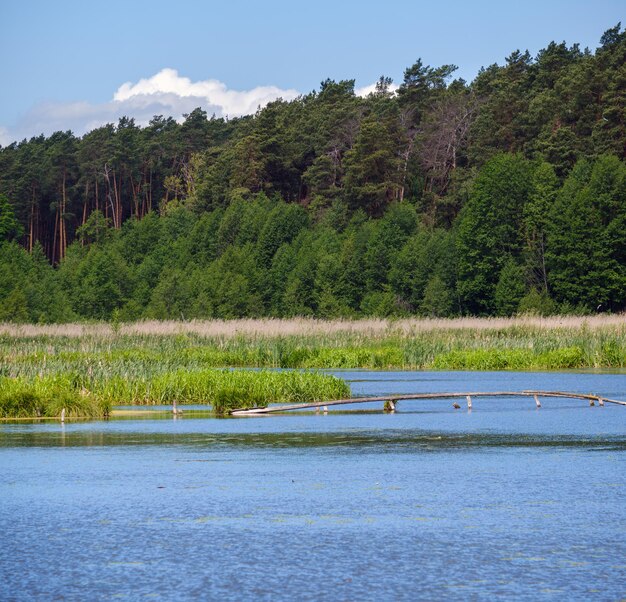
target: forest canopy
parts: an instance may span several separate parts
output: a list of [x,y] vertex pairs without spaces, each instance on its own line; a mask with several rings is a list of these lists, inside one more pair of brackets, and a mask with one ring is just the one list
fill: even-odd
[[455,65],[431,67],[419,60],[407,68],[396,92],[389,77],[381,76],[374,92],[363,98],[355,95],[354,81],[323,81],[319,89],[289,102],[277,99],[251,116],[229,119],[210,117],[199,107],[180,122],[156,115],[145,128],[126,117],[78,137],[68,130],[0,147],[0,321],[57,322],[80,319],[191,318],[300,315],[326,317],[417,315],[438,316],[607,311],[626,309],[626,34],[620,24],[604,33],[595,51],[553,42],[534,57],[527,52],[513,51],[503,64],[483,67],[471,83],[454,78]]

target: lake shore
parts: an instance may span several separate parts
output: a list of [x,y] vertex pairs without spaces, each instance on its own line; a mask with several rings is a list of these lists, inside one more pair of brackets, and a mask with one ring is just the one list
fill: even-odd
[[[0,325],[0,404],[3,416],[57,416],[63,407],[68,409],[68,416],[106,416],[114,405],[165,405],[173,403],[212,403],[217,413],[240,407],[250,407],[275,402],[326,400],[350,395],[346,385],[314,371],[348,369],[385,370],[508,371],[623,370],[626,366],[626,314],[587,317],[571,317],[496,319],[319,321],[314,319],[209,321],[205,322],[141,322],[129,324]],[[293,369],[282,374],[274,369]]]
[[[262,599],[282,600],[287,583],[296,598],[328,600],[361,598],[363,583],[370,599],[537,599],[539,585],[549,581],[552,591],[545,599],[597,599],[599,590],[606,598],[619,599],[626,576],[624,563],[607,558],[607,545],[616,559],[626,554],[623,530],[626,523],[624,468],[626,414],[621,406],[590,407],[584,400],[549,398],[537,410],[533,398],[476,399],[470,412],[438,399],[400,402],[397,413],[383,413],[382,403],[373,411],[342,411],[329,407],[328,415],[300,412],[268,418],[220,419],[186,410],[181,421],[165,411],[106,420],[0,424],[0,451],[4,477],[0,485],[0,518],[11,527],[4,556],[5,578],[0,587],[7,600],[29,575],[41,598],[83,598],[95,590],[103,600],[117,597],[121,583],[132,582],[136,592],[157,592],[166,599],[195,599],[209,592],[213,598],[233,599],[233,583],[244,584],[235,597],[255,600],[270,578],[275,589]],[[379,396],[397,393],[538,388],[600,393],[626,400],[625,380],[622,375],[581,373],[461,372],[336,372],[332,374],[350,382],[354,396]],[[396,559],[392,579],[381,579],[381,558]],[[268,558],[277,555],[277,574],[266,570]],[[360,571],[355,588],[343,577]],[[198,557],[204,560],[208,570],[198,571]],[[299,566],[292,561],[302,556],[308,560]]]

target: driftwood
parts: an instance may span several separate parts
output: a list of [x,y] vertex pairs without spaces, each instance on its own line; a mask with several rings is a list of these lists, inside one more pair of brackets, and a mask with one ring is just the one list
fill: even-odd
[[[557,397],[587,400],[590,404],[603,406],[608,403],[626,406],[626,401],[615,400],[592,394],[585,394],[556,391],[546,391],[526,390],[516,392],[504,391],[491,392],[449,393],[427,393],[390,395],[374,397],[363,397],[326,401],[321,401],[247,409],[239,409],[231,410],[230,414],[234,416],[245,416],[274,413],[314,408],[318,412],[321,407],[326,414],[328,406],[383,402],[395,410],[397,402],[401,400],[414,400],[466,398],[468,409],[472,410],[472,397],[533,397],[538,408],[542,407],[539,397]],[[459,405],[455,402],[454,407]]]

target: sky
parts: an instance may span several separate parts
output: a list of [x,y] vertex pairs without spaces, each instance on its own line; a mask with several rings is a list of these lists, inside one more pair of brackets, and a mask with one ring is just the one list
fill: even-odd
[[396,84],[401,83],[404,70],[420,58],[427,65],[457,64],[457,75],[471,82],[481,67],[503,62],[512,51],[527,49],[534,55],[552,40],[595,49],[603,32],[621,21],[626,25],[626,2],[622,0],[508,0],[386,1],[316,0],[305,2],[270,0],[247,2],[240,0],[179,0],[175,2],[158,0],[0,0],[0,145],[43,133],[70,129],[79,135],[126,114],[144,126],[154,114],[170,115],[178,119],[200,105],[210,114],[232,117],[250,113],[277,97],[289,99],[316,89],[324,79],[354,79],[362,94],[382,75],[391,76]]

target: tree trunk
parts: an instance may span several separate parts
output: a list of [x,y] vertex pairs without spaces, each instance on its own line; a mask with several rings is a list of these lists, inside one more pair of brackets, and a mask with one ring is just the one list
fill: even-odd
[[[113,174],[113,187],[115,198],[115,203],[113,213],[113,222],[115,229],[119,228],[119,223],[120,201],[120,196],[121,190],[118,190],[118,182],[117,177],[115,171]],[[121,189],[121,175],[119,179],[120,181],[119,186]]]
[[60,261],[64,260],[67,242],[65,218],[66,206],[66,171],[64,168],[62,183],[62,190],[61,211],[59,217],[59,231],[60,237],[59,260]]
[[29,222],[29,252],[32,253],[33,247],[33,240],[35,232],[34,224],[35,214],[35,187],[33,184],[32,188],[31,207]]
[[85,222],[86,224],[87,214],[88,197],[89,191],[89,183],[87,179],[85,186],[85,198],[83,208],[83,213],[81,226],[82,225],[84,226]]
[[59,209],[57,206],[57,210],[55,214],[55,219],[53,239],[52,250],[52,263],[53,265],[57,263],[56,259],[57,247],[57,238],[59,218]]

